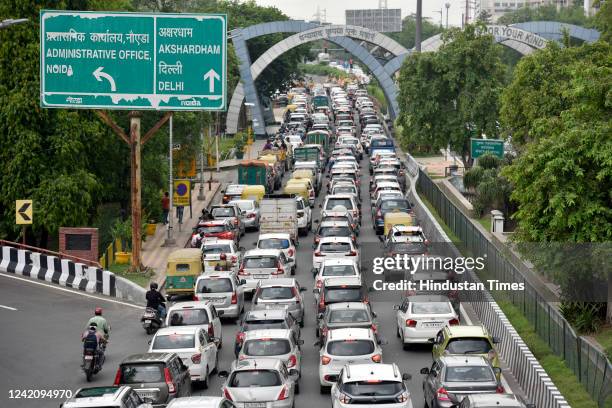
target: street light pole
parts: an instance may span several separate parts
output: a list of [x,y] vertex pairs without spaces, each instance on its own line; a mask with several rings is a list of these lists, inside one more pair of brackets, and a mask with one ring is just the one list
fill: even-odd
[[173,116],[170,116],[169,123],[169,191],[169,205],[168,222],[167,237],[164,243],[164,246],[175,246],[175,240],[172,233],[173,225],[173,195],[174,191],[173,174]]
[[451,5],[448,1],[446,4],[445,2],[446,12],[446,29],[448,29],[448,23],[449,13],[449,9]]
[[416,52],[421,52],[421,42],[422,20],[422,0],[417,0],[416,17],[415,43],[415,48]]

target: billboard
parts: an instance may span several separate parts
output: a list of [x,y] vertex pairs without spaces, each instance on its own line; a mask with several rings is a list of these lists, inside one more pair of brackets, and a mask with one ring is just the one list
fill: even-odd
[[353,10],[345,10],[346,24],[364,27],[379,32],[398,32],[402,31],[401,9],[355,9]]

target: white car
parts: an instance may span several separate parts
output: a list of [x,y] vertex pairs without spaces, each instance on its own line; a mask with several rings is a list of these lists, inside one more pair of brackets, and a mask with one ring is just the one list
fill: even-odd
[[326,198],[324,204],[320,207],[325,211],[329,211],[333,210],[337,206],[341,206],[345,208],[350,211],[353,217],[357,223],[361,222],[359,206],[353,195],[328,195]]
[[193,296],[194,300],[209,301],[215,306],[215,309],[220,316],[237,319],[244,310],[244,280],[239,280],[234,272],[215,272],[213,273],[200,275],[196,281]]
[[298,232],[302,235],[308,235],[308,233],[312,228],[312,211],[309,205],[305,204],[303,197],[300,196],[296,197],[297,207],[298,228]]
[[205,389],[208,385],[209,376],[217,369],[218,357],[218,351],[216,343],[219,339],[209,337],[206,330],[195,326],[186,326],[182,327],[172,327],[162,328],[157,331],[152,340],[148,351],[151,353],[176,353],[181,359],[184,364],[188,367],[192,382],[201,382]]
[[350,237],[325,237],[320,240],[313,253],[313,269],[319,269],[324,260],[336,258],[347,258],[354,261],[360,267],[360,254],[358,249]]
[[224,270],[230,270],[236,273],[241,262],[242,255],[239,248],[233,240],[225,240],[212,237],[208,237],[203,239],[201,246],[202,254],[202,261],[204,273],[214,272],[217,265],[226,265]]
[[242,212],[242,218],[245,228],[251,228],[249,229],[259,230],[260,220],[260,215],[259,204],[257,200],[249,199],[235,199],[227,203],[231,205],[233,204],[238,206]]
[[305,342],[300,339],[296,339],[292,331],[288,329],[264,329],[248,331],[245,335],[242,347],[237,358],[232,364],[231,369],[236,368],[240,361],[246,359],[255,359],[259,361],[263,359],[277,359],[283,361],[288,369],[294,369],[300,372],[301,370],[302,354],[300,346]]
[[282,250],[278,249],[254,249],[246,252],[242,263],[238,273],[239,278],[245,280],[244,288],[245,292],[254,292],[258,282],[263,279],[286,278],[290,276],[291,266],[288,262]]
[[265,234],[260,234],[256,246],[257,249],[280,249],[284,254],[290,269],[290,274],[294,276],[297,269],[296,252],[296,246],[289,233],[269,233]]
[[233,408],[236,407],[230,401],[223,397],[199,396],[192,396],[188,397],[184,397],[173,399],[165,408]]
[[382,363],[383,358],[382,353],[381,343],[372,329],[364,328],[344,328],[340,329],[333,329],[328,331],[320,350],[319,378],[322,394],[338,380],[338,375],[343,367],[347,364],[361,364]]
[[406,297],[400,305],[395,305],[397,326],[397,331],[405,350],[409,348],[410,344],[416,343],[427,344],[431,338],[435,338],[438,332],[446,326],[459,325],[459,318],[448,298],[442,295],[417,294]]
[[223,312],[218,312],[212,302],[208,301],[189,301],[187,302],[179,302],[170,307],[167,314],[165,323],[166,327],[193,326],[205,329],[210,338],[219,338],[217,345],[220,349],[222,345],[222,325],[219,317]]
[[401,374],[396,364],[377,364],[373,363],[358,365],[349,364],[345,366],[340,373],[338,382],[333,385],[331,390],[332,408],[349,408],[357,406],[367,406],[381,408],[413,408],[410,392],[405,382],[412,378],[408,373]]
[[325,259],[317,270],[313,268],[313,274],[315,274],[315,280],[314,288],[318,288],[321,289],[325,280],[352,276],[355,277],[361,277],[361,272],[355,260],[346,258],[340,259]]

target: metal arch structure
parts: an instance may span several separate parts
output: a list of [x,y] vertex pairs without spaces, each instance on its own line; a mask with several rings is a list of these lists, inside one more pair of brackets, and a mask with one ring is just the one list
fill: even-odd
[[[255,25],[244,29],[237,29],[231,32],[230,36],[233,42],[239,62],[239,68],[241,80],[234,91],[228,111],[226,123],[226,132],[231,134],[237,132],[239,114],[242,102],[245,98],[251,110],[255,135],[266,135],[264,119],[254,81],[267,66],[286,51],[304,43],[325,39],[338,45],[345,49],[366,65],[380,83],[389,102],[391,116],[395,117],[397,113],[397,89],[391,78],[379,61],[352,38],[374,44],[394,55],[399,55],[409,53],[407,49],[394,40],[380,33],[362,27],[341,25],[322,25],[300,21],[281,21]],[[269,49],[252,64],[248,51],[246,41],[259,36],[281,32],[285,33],[292,32],[298,33],[279,42]]]

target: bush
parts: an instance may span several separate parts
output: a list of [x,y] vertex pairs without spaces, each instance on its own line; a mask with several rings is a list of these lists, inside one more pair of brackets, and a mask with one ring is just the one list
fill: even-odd
[[561,302],[560,310],[565,319],[581,334],[590,334],[596,332],[602,324],[602,320],[601,316],[605,313],[606,307],[605,303],[570,302],[569,302]]
[[484,173],[484,167],[476,166],[466,171],[463,177],[463,183],[466,190],[475,190],[478,185],[481,181],[483,177]]
[[485,169],[497,169],[501,165],[502,159],[501,159],[494,155],[490,153],[486,153],[478,158],[478,166],[479,166]]

